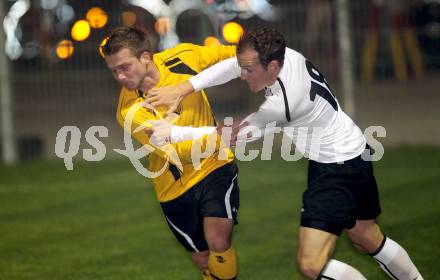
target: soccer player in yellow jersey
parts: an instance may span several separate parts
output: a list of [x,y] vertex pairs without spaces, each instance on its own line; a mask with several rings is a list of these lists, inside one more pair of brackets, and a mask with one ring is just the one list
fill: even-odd
[[[168,144],[177,154],[181,163],[180,169],[174,162],[169,162],[170,155],[166,150],[157,148],[148,156],[149,170],[158,171],[166,167],[165,172],[153,179],[157,198],[160,203],[169,227],[181,244],[191,253],[193,262],[203,271],[203,279],[235,279],[237,275],[237,265],[236,254],[231,242],[233,226],[237,223],[237,213],[239,206],[239,191],[237,179],[238,170],[231,150],[218,142],[213,153],[200,161],[200,166],[195,167],[192,163],[191,156],[193,141],[185,141],[175,144]],[[135,131],[147,121],[160,119],[165,114],[167,108],[147,109],[140,106],[151,88],[177,84],[186,80],[209,66],[227,58],[235,56],[235,46],[219,46],[207,47],[190,44],[181,44],[159,53],[153,54],[147,35],[137,29],[126,27],[119,27],[112,31],[102,49],[108,67],[117,81],[122,85],[117,112],[117,120],[124,127],[130,127],[130,134],[143,145],[154,146],[145,130]],[[179,117],[175,125],[181,126],[204,127],[216,125],[206,94],[202,91],[190,95],[182,102],[178,110]],[[203,150],[208,144],[208,139],[203,139],[200,144]],[[132,126],[124,126],[125,121],[130,121]],[[223,157],[219,156],[223,152]]]

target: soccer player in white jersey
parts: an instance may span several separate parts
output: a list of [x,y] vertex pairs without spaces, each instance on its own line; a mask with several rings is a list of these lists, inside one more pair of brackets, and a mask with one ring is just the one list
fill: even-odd
[[[274,29],[262,28],[248,33],[238,42],[237,57],[224,60],[175,87],[152,89],[146,101],[154,106],[167,105],[173,110],[184,96],[194,91],[224,83],[232,79],[239,77],[247,83],[253,93],[264,89],[266,93],[266,100],[257,111],[246,118],[247,125],[264,129],[266,124],[274,122],[280,127],[291,132],[289,136],[309,159],[308,176],[308,186],[303,195],[303,206],[301,210],[301,225],[299,231],[299,246],[297,254],[297,261],[300,271],[310,279],[366,279],[361,273],[350,265],[331,258],[338,237],[345,229],[354,247],[372,256],[392,279],[406,280],[423,279],[404,248],[390,238],[385,236],[375,220],[381,212],[378,191],[371,162],[362,158],[368,158],[369,152],[366,140],[361,131],[342,110],[322,74],[301,54],[287,47],[283,36]],[[214,131],[214,127],[209,128],[175,127],[163,120],[155,123],[156,127],[153,136],[159,142],[171,141],[175,142],[193,139]],[[303,131],[306,127],[306,137],[311,137],[314,129],[319,128],[318,144],[307,147],[298,143],[305,136],[296,131]]]

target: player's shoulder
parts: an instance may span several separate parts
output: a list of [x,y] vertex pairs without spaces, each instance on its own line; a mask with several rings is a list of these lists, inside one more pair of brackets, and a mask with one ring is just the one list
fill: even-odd
[[156,60],[163,63],[170,59],[172,59],[186,53],[194,52],[195,48],[198,46],[190,43],[180,43],[173,47],[165,50],[154,55]]
[[285,62],[289,63],[290,64],[303,64],[306,59],[303,54],[293,49],[287,47],[286,49],[285,56]]
[[286,48],[284,63],[284,65],[279,75],[281,79],[287,81],[291,81],[297,84],[299,79],[303,76],[305,71],[306,65],[305,61],[306,61],[305,57],[299,52],[295,50],[290,48]]

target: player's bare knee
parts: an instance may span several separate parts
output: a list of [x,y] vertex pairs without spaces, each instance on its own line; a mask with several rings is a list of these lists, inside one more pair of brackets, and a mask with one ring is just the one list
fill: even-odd
[[231,246],[231,235],[229,234],[224,233],[220,233],[218,234],[210,234],[209,238],[208,236],[207,238],[208,246],[211,251],[219,252],[219,253],[227,251]]
[[297,256],[297,264],[300,271],[305,276],[310,279],[316,279],[321,271],[325,265],[322,261],[315,259],[305,257],[301,256]]
[[218,237],[216,238],[210,242],[209,247],[210,250],[213,251],[220,253],[227,251],[231,246],[231,243],[229,239],[227,238]]
[[323,266],[315,262],[308,260],[301,259],[297,259],[298,269],[299,267],[300,272],[308,278],[311,279],[316,279],[318,276],[323,267]]
[[368,236],[360,234],[361,235],[349,235],[349,237],[351,241],[353,246],[357,249],[365,253],[369,253],[373,252],[377,249],[380,244],[382,239],[377,236]]
[[374,223],[365,223],[361,224],[357,223],[355,227],[347,232],[348,236],[351,241],[353,246],[357,249],[363,252],[367,253],[371,253],[377,250],[382,242],[384,237],[378,225]]

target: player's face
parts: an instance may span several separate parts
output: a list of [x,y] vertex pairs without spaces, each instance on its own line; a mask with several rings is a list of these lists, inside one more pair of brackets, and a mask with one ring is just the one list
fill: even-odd
[[241,70],[241,74],[240,78],[246,82],[252,92],[257,92],[263,89],[270,84],[271,76],[268,70],[264,68],[262,64],[260,63],[258,54],[254,49],[248,48],[241,53],[237,55],[238,62],[240,66]]
[[139,58],[133,55],[131,51],[127,48],[123,48],[115,54],[106,56],[105,60],[115,79],[123,86],[130,90],[135,90],[140,88],[142,83],[145,78],[147,74],[147,70],[146,66],[149,61],[149,57],[147,53],[145,53]]

